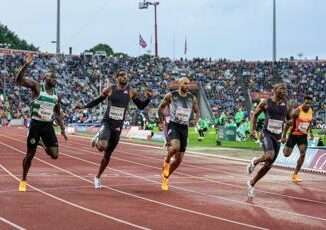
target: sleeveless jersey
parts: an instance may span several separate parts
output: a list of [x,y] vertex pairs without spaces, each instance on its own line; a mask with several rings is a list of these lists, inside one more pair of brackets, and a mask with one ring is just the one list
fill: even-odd
[[286,119],[287,111],[287,106],[286,102],[282,102],[282,103],[278,105],[270,98],[268,98],[267,101],[267,107],[265,111],[265,116],[266,114],[263,131],[267,131],[276,137],[280,138],[283,131],[283,127],[285,119]]
[[127,108],[130,101],[129,86],[127,89],[123,90],[117,89],[117,87],[113,85],[111,94],[108,98],[108,104],[107,109],[103,118],[103,122],[108,122],[114,126],[116,127],[120,127],[123,125],[123,121],[124,121]]
[[184,97],[179,94],[178,90],[176,90],[171,92],[172,96],[170,107],[170,121],[179,124],[188,126],[189,124],[190,117],[192,112],[193,100],[193,94],[192,94],[188,92],[186,96]]
[[293,129],[292,127],[291,133],[295,135],[306,135],[309,127],[312,121],[313,117],[313,111],[311,108],[307,111],[309,112],[304,112],[302,106],[301,106],[297,109],[299,109],[299,116],[294,122]]
[[55,88],[52,88],[52,95],[48,94],[45,89],[45,85],[44,83],[40,85],[40,92],[39,96],[32,101],[31,110],[31,118],[35,120],[47,122],[52,122],[54,117],[54,108],[58,101],[58,97]]

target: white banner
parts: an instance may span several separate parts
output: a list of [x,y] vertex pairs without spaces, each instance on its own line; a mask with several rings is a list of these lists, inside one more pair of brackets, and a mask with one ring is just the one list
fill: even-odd
[[20,126],[24,125],[24,119],[13,119],[10,121],[10,125],[13,126]]

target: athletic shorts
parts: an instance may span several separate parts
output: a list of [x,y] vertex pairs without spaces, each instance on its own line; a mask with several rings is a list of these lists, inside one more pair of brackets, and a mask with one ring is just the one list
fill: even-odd
[[303,145],[307,146],[308,145],[307,136],[308,135],[296,135],[290,134],[286,143],[286,147],[292,148],[293,149],[295,145],[299,145],[297,146]]
[[269,133],[268,131],[264,131],[262,134],[262,143],[265,154],[267,152],[274,152],[274,157],[273,162],[275,161],[278,155],[280,148],[281,143],[280,142],[280,138],[274,135]]
[[53,126],[52,122],[46,122],[35,120],[32,119],[30,123],[28,136],[27,139],[27,147],[30,148],[36,148],[41,137],[43,142],[46,147],[58,147],[58,143],[56,135]]
[[110,148],[115,148],[119,142],[121,132],[122,128],[120,127],[115,127],[109,123],[108,122],[104,122],[101,126],[99,132],[99,140],[101,141],[106,140],[110,146]]
[[179,152],[184,152],[186,151],[188,135],[188,126],[179,124],[173,122],[169,122],[168,129],[168,135],[170,139],[171,140],[175,139],[180,141],[180,148]]

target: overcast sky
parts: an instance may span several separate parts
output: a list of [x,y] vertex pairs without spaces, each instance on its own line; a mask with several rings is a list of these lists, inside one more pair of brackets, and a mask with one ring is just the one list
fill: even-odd
[[[187,57],[200,57],[225,58],[233,60],[245,59],[250,60],[272,60],[272,14],[273,0],[161,0],[158,9],[158,31],[159,53],[160,57],[183,57],[185,39],[187,35]],[[69,45],[73,47],[73,53],[79,53],[99,43],[109,44],[115,52],[123,52],[133,56],[144,53],[144,49],[139,49],[138,42],[140,32],[149,45],[151,36],[154,44],[154,10],[152,6],[145,10],[138,9],[139,0],[61,0],[61,51],[67,54]],[[326,60],[326,0],[277,0],[277,58],[295,56],[300,53],[309,58],[317,56]],[[55,52],[55,45],[49,42],[56,39],[56,0],[0,0],[0,22],[8,27],[18,35],[37,46],[43,51]]]

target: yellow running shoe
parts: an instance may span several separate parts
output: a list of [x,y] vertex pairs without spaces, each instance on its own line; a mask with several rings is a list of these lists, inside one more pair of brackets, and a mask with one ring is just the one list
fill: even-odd
[[168,178],[167,178],[163,176],[162,186],[162,190],[165,191],[167,191],[169,187],[168,184]]
[[162,172],[163,170],[163,177],[164,177],[168,178],[169,176],[170,168],[170,164],[165,162],[165,161],[164,159],[163,167]]
[[21,180],[19,186],[19,191],[22,192],[26,192],[27,182],[28,181]]
[[292,181],[295,182],[302,182],[302,180],[300,176],[296,174],[297,175],[293,175],[292,177]]

